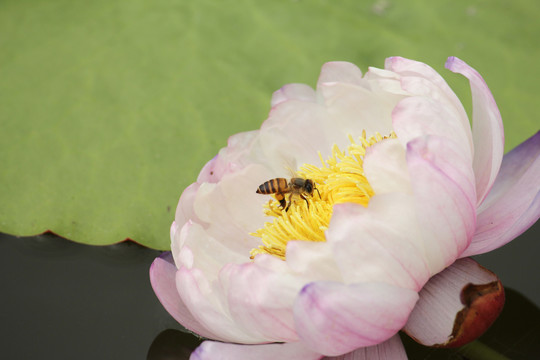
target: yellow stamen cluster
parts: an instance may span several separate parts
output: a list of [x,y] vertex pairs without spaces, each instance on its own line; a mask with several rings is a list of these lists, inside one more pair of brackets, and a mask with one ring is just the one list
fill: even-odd
[[270,254],[285,260],[287,243],[292,240],[315,241],[325,241],[325,231],[328,227],[332,213],[334,204],[349,202],[357,203],[367,207],[369,200],[373,195],[373,191],[364,174],[363,167],[363,159],[367,148],[372,145],[387,138],[396,138],[394,133],[387,137],[383,137],[378,133],[368,139],[364,130],[357,143],[349,134],[350,144],[345,152],[341,151],[337,145],[333,145],[331,157],[325,161],[319,153],[322,165],[321,167],[305,163],[300,169],[298,176],[315,181],[318,192],[314,191],[312,196],[308,198],[308,203],[299,197],[293,199],[293,203],[287,212],[281,208],[277,200],[271,200],[265,207],[265,214],[274,218],[272,222],[265,223],[264,227],[251,234],[262,239],[263,245],[251,250],[251,258],[263,253]]

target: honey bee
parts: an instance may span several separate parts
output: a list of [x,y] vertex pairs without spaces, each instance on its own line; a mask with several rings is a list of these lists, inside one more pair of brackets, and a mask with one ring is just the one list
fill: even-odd
[[[291,205],[293,196],[298,196],[306,201],[309,208],[309,203],[305,196],[312,196],[314,191],[316,190],[320,198],[320,193],[316,187],[314,181],[310,179],[306,179],[298,177],[292,177],[288,182],[286,178],[275,178],[267,181],[260,185],[256,191],[256,193],[265,195],[274,194],[276,198],[279,202],[282,209],[284,208],[287,212]],[[289,194],[288,199],[288,204],[285,198],[285,194]]]

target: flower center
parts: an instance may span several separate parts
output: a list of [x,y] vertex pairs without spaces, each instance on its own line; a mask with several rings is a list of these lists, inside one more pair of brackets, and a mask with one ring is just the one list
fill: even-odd
[[[368,139],[364,130],[357,142],[349,135],[350,144],[344,152],[335,144],[332,148],[332,155],[325,162],[319,152],[322,167],[309,164],[302,165],[296,176],[314,181],[316,187],[311,194],[301,193],[286,193],[273,195],[274,199],[265,204],[264,211],[266,215],[273,218],[273,222],[266,222],[262,228],[251,234],[261,238],[263,244],[250,251],[252,260],[256,255],[265,253],[273,255],[285,260],[287,243],[292,240],[311,241],[325,241],[325,231],[328,227],[332,214],[334,204],[350,202],[361,204],[366,207],[374,193],[364,174],[363,164],[366,148],[387,138],[396,138],[393,132],[386,138],[377,133]],[[291,203],[288,209],[280,205],[279,199],[289,201],[289,195]]]

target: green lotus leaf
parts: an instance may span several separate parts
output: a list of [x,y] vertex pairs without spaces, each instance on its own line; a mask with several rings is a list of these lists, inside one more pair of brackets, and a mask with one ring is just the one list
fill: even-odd
[[225,144],[228,135],[257,128],[267,115],[271,93],[286,83],[299,82],[314,85],[322,63],[332,60],[352,61],[365,70],[369,66],[382,67],[385,57],[399,55],[427,62],[445,75],[461,97],[469,99],[468,82],[442,68],[447,56],[456,55],[480,71],[492,90],[505,120],[508,150],[538,130],[536,108],[539,49],[536,42],[539,29],[540,3],[530,0],[508,2],[415,0],[411,1],[254,1],[168,0],[24,1],[4,0],[0,4],[0,232],[26,236],[48,230],[75,241],[93,244],[111,244],[128,238],[155,249],[169,248],[169,228],[181,191],[195,179],[200,168]]

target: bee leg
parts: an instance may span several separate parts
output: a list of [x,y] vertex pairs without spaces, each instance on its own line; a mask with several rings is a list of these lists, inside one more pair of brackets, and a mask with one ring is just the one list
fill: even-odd
[[320,199],[322,199],[322,198],[318,189],[316,187],[315,189],[318,193]]
[[302,195],[300,195],[301,198],[305,200],[308,208],[309,208],[309,203],[307,199]]
[[290,208],[292,201],[292,196],[293,194],[291,193],[288,198],[288,204],[285,210],[286,211],[288,211],[289,207]]

